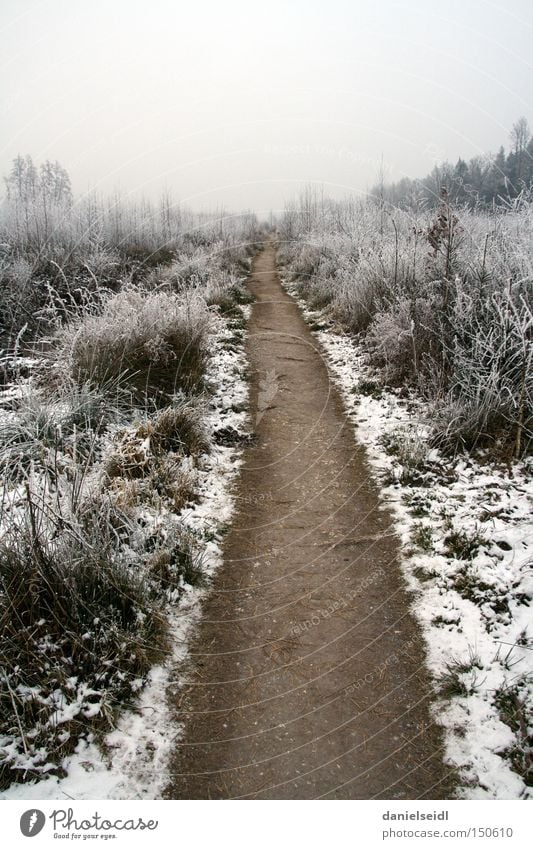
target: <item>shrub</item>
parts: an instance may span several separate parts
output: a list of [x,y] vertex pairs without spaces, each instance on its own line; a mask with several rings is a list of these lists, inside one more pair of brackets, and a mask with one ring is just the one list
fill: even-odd
[[452,450],[462,447],[471,448],[499,442],[510,446],[516,456],[529,449],[533,435],[533,341],[531,333],[533,326],[533,314],[530,302],[523,296],[505,292],[495,293],[488,299],[481,301],[463,292],[458,295],[452,320],[453,346],[449,353],[453,369],[448,392],[442,401],[436,405],[434,431],[436,443]]
[[159,411],[154,417],[147,419],[135,427],[129,428],[119,433],[115,443],[115,447],[106,460],[107,473],[112,477],[121,475],[130,478],[143,478],[152,471],[155,459],[165,458],[168,453],[190,456],[209,451],[210,442],[203,420],[203,407],[196,403],[189,401]]
[[229,283],[219,282],[210,283],[205,293],[205,299],[208,306],[217,306],[221,314],[230,317],[236,317],[241,318],[242,314],[238,306],[253,302],[253,297],[249,291],[243,286],[232,279]]
[[248,273],[250,265],[250,254],[253,250],[253,245],[241,244],[235,244],[224,247],[221,252],[217,255],[217,266],[224,271],[231,273]]
[[204,579],[203,557],[195,536],[171,517],[154,521],[146,530],[138,524],[130,504],[120,507],[113,494],[96,493],[83,497],[60,498],[51,505],[33,493],[27,485],[25,508],[7,527],[0,545],[0,733],[4,753],[0,768],[0,785],[50,772],[61,774],[61,762],[87,731],[107,731],[119,707],[133,700],[151,666],[164,658],[170,645],[165,605],[178,600],[187,585],[200,585]]
[[148,538],[147,545],[149,552],[146,560],[147,576],[153,583],[152,593],[154,598],[162,600],[169,600],[175,592],[180,594],[184,585],[195,586],[202,586],[205,582],[204,561],[196,539],[191,533],[177,527],[173,524],[163,524]]
[[42,281],[33,280],[34,270],[31,261],[25,257],[5,257],[0,262],[0,329],[3,339],[11,345],[23,327],[36,327],[36,313],[41,306],[45,295],[45,288]]
[[336,293],[332,303],[332,316],[338,320],[347,331],[354,334],[365,332],[373,319],[376,309],[376,296],[371,286],[362,284],[352,285],[344,283]]
[[319,267],[321,259],[321,252],[320,248],[312,244],[304,244],[298,252],[295,258],[291,264],[291,270],[296,277],[304,280],[312,277],[316,272]]
[[196,475],[188,459],[209,450],[211,443],[204,426],[203,409],[196,403],[186,402],[173,407],[168,407],[136,427],[118,433],[114,448],[105,459],[104,468],[114,491],[121,503],[132,506],[145,504],[160,509],[163,505],[177,512],[193,499]]
[[203,453],[209,451],[210,443],[204,424],[205,409],[197,403],[189,401],[178,404],[160,411],[156,416],[139,427],[137,431],[139,437],[150,440],[150,449],[156,456],[170,451],[184,453],[190,455]]
[[110,489],[117,505],[126,509],[141,508],[151,508],[161,513],[163,507],[177,513],[193,500],[195,495],[196,475],[194,471],[183,467],[182,463],[171,456],[153,459],[149,466],[145,469],[142,477],[133,477],[131,471],[118,463],[116,457],[112,456],[106,466]]
[[437,357],[440,349],[439,337],[440,331],[437,320],[439,303],[433,299],[426,300],[419,298],[410,300],[403,298],[389,307],[386,311],[378,313],[371,321],[366,338],[366,344],[371,354],[371,361],[384,369],[385,380],[392,383],[398,383],[419,378],[427,357]]
[[406,202],[404,208],[391,210],[372,201],[323,201],[321,215],[309,215],[305,206],[288,208],[280,231],[287,239],[278,252],[303,296],[312,306],[323,307],[349,332],[360,336],[361,343],[388,383],[414,385],[433,404],[434,442],[448,452],[488,445],[496,454],[519,457],[531,450],[533,431],[533,306],[531,298],[531,225],[533,205],[531,193],[525,192],[519,202],[499,211],[452,207],[449,196],[443,191],[437,211],[430,214],[414,202]]
[[81,384],[102,387],[114,380],[120,380],[131,392],[135,402],[162,404],[172,393],[197,391],[202,387],[207,351],[209,321],[204,302],[198,298],[182,299],[175,295],[163,292],[147,293],[135,288],[128,288],[109,298],[101,315],[80,317],[58,333],[54,355],[59,361],[64,363],[68,375]]

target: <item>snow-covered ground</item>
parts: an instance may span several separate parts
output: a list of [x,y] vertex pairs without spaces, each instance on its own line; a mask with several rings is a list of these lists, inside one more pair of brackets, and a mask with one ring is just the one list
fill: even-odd
[[509,467],[477,462],[465,455],[451,461],[427,445],[429,408],[414,398],[405,398],[380,388],[378,373],[367,365],[361,349],[353,339],[329,325],[321,313],[308,309],[292,285],[285,283],[313,327],[323,327],[314,334],[324,350],[331,376],[340,391],[359,441],[365,445],[385,503],[392,511],[403,552],[402,563],[406,582],[412,593],[412,608],[425,636],[428,665],[436,687],[435,719],[444,726],[447,758],[459,771],[461,797],[473,799],[513,799],[533,797],[532,789],[522,777],[528,768],[531,782],[533,706],[533,535],[531,463],[516,463]]
[[[170,631],[173,636],[172,655],[164,665],[153,668],[135,706],[121,713],[115,729],[106,735],[103,747],[97,746],[91,734],[82,739],[74,753],[63,761],[66,778],[48,777],[34,783],[14,784],[0,795],[1,799],[117,799],[158,798],[166,782],[168,760],[181,731],[167,700],[167,690],[187,655],[188,638],[201,613],[202,600],[209,589],[186,586],[171,614]],[[203,572],[212,577],[220,563],[222,535],[232,515],[234,504],[231,488],[240,466],[240,448],[214,445],[209,453],[202,456],[197,465],[196,491],[197,499],[176,518],[190,529],[204,545]],[[247,408],[248,386],[245,380],[246,359],[243,344],[235,345],[233,332],[222,318],[216,318],[213,323],[212,352],[206,377],[214,391],[210,399],[206,425],[211,432],[230,427],[241,434],[249,429]],[[243,310],[247,317],[250,307],[245,306]]]

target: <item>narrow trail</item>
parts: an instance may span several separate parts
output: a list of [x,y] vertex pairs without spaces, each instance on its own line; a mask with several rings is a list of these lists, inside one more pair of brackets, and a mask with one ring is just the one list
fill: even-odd
[[224,564],[216,578],[194,641],[185,685],[178,690],[177,721],[184,723],[184,735],[176,746],[166,798],[344,798],[367,799],[450,798],[450,776],[442,761],[441,736],[430,716],[431,693],[420,634],[411,614],[398,563],[398,542],[391,533],[390,518],[378,505],[378,494],[365,459],[364,448],[358,445],[317,346],[293,299],[282,289],[276,271],[275,248],[268,243],[255,259],[249,286],[256,297],[249,326],[248,352],[252,370],[252,407],[259,442],[246,450],[237,493],[238,510],[224,546]]

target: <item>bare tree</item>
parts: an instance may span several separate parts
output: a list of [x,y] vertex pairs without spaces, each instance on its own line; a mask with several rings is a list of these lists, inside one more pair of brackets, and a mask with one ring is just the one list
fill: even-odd
[[514,124],[511,131],[510,136],[516,159],[516,176],[519,181],[523,178],[524,170],[524,164],[525,154],[530,137],[530,131],[527,119],[521,116]]

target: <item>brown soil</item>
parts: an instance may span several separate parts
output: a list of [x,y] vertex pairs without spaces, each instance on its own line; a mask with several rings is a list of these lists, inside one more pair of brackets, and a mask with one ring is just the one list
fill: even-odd
[[357,443],[321,354],[293,299],[283,291],[276,274],[275,248],[269,243],[256,257],[249,286],[256,297],[249,326],[248,352],[252,371],[252,413],[259,416],[257,444],[246,449],[237,492],[238,510],[224,546],[224,561],[205,606],[204,617],[194,641],[186,683],[177,691],[177,719],[184,724],[184,734],[177,745],[165,798],[320,798],[387,799],[448,798],[452,791],[449,771],[443,766],[441,736],[430,715],[432,694],[421,637],[411,614],[398,563],[398,541],[391,532],[390,516],[379,505],[377,488],[370,475],[363,446]]

